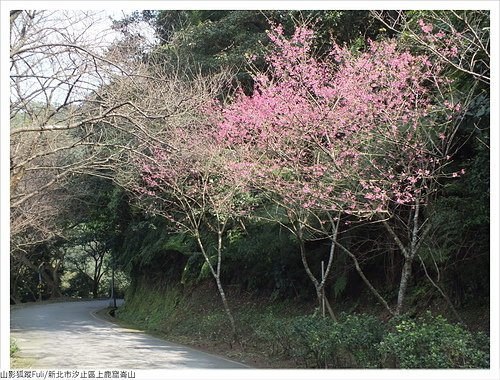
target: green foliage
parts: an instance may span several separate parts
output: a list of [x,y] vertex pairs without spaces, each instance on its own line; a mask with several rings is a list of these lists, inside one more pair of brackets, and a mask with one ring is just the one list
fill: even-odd
[[191,274],[184,271],[186,263],[195,253],[197,249],[196,241],[186,234],[172,233],[169,225],[163,218],[155,217],[146,217],[142,215],[137,215],[134,220],[130,221],[128,225],[123,228],[121,243],[118,247],[115,255],[117,262],[124,270],[134,276],[137,276],[142,273],[148,273],[150,277],[158,276],[171,281],[181,281],[181,275],[185,280],[185,276]]
[[[223,67],[230,67],[236,69],[235,80],[250,91],[253,82],[248,74],[254,67],[265,72],[266,64],[262,56],[269,42],[266,32],[273,23],[283,24],[285,34],[291,35],[296,24],[303,23],[314,26],[318,33],[317,54],[322,54],[331,43],[332,38],[341,44],[354,42],[358,48],[364,45],[366,38],[375,39],[379,33],[380,23],[371,17],[368,11],[302,10],[270,10],[262,11],[240,10],[189,10],[183,11],[163,10],[158,12],[144,11],[141,15],[137,14],[121,22],[123,31],[129,24],[143,20],[149,22],[157,31],[160,43],[156,50],[151,53],[150,58],[174,67],[180,63],[191,69],[193,66],[201,68],[204,73],[217,72]],[[250,66],[249,56],[256,58]],[[349,29],[343,26],[349,24]]]
[[177,334],[187,334],[185,335],[193,334],[196,339],[202,340],[223,341],[231,341],[230,332],[230,327],[227,321],[227,316],[223,310],[215,310],[199,316],[196,319],[192,319],[189,323],[179,323],[177,330]]
[[266,340],[272,347],[271,354],[279,354],[294,360],[297,364],[305,367],[332,368],[376,368],[380,361],[376,347],[383,340],[384,328],[381,322],[371,315],[343,315],[339,322],[335,322],[331,319],[314,316],[303,316],[286,319],[279,319],[271,315],[260,324],[258,334],[261,339]]
[[169,234],[165,242],[164,241],[162,247],[164,250],[168,250],[177,251],[186,254],[191,252],[194,248],[194,240],[189,238],[186,234],[182,233],[176,234]]
[[202,266],[204,265],[205,259],[201,253],[194,253],[189,256],[187,262],[182,272],[181,283],[183,285],[187,285],[192,283],[196,283],[199,279],[199,275],[201,271]]
[[19,351],[19,348],[15,340],[11,338],[10,341],[10,357],[14,356],[15,353]]
[[150,285],[146,280],[135,286],[130,287],[126,295],[126,303],[116,311],[117,318],[136,324],[145,329],[164,333],[175,336],[182,341],[182,337],[188,337],[192,340],[199,341],[230,342],[232,338],[226,315],[222,307],[218,294],[204,291],[202,287],[194,293],[188,293],[171,286]]
[[130,287],[126,295],[126,301],[125,305],[117,310],[116,315],[120,318],[139,324],[143,327],[150,330],[160,330],[164,328],[163,323],[168,320],[182,300],[181,293],[174,288],[157,286],[156,288],[151,288],[144,284],[141,284],[136,287]]
[[473,334],[459,325],[449,323],[444,318],[428,316],[424,319],[413,320],[408,318],[401,318],[393,322],[393,331],[387,332],[385,325],[373,316],[354,314],[341,316],[338,323],[331,320],[314,316],[303,316],[291,318],[278,318],[271,313],[259,323],[256,334],[263,341],[267,343],[271,355],[277,355],[294,360],[297,365],[307,367],[330,368],[374,368],[391,366],[399,368],[485,368],[489,366],[489,354],[485,349],[489,344],[489,338],[483,334]]
[[276,224],[266,223],[262,224],[256,223],[248,223],[244,232],[240,230],[232,232],[230,241],[224,251],[224,257],[223,278],[230,282],[238,283],[242,289],[252,292],[267,292],[272,293],[274,298],[283,298],[289,296],[295,296],[307,294],[311,287],[304,276],[297,245],[293,240],[293,236],[285,229]]
[[83,298],[89,298],[92,290],[91,282],[91,278],[86,274],[80,271],[76,272],[67,273],[63,278],[62,285],[62,289],[65,295],[70,297]]
[[394,322],[394,330],[388,333],[378,348],[388,361],[394,360],[397,368],[489,368],[489,339],[483,334],[475,335],[457,324],[451,324],[441,316],[433,317],[429,314],[424,318],[414,320],[402,318]]
[[337,278],[336,279],[334,283],[333,289],[335,297],[337,297],[345,291],[347,284],[347,277],[345,273],[343,273]]
[[208,257],[210,264],[205,260],[204,261],[201,267],[201,268],[198,279],[201,280],[208,279],[212,277],[210,266],[211,264],[214,269],[217,263],[217,256],[212,256]]
[[[466,330],[462,326],[449,323],[444,318],[428,316],[414,320],[407,317],[397,318],[386,324],[370,314],[340,314],[338,323],[330,319],[311,315],[303,315],[304,311],[289,301],[263,302],[262,298],[257,299],[237,297],[235,302],[234,315],[245,350],[254,350],[269,358],[293,362],[294,367],[320,368],[484,368],[489,366],[489,338],[483,334],[474,334]],[[118,317],[147,329],[159,331],[168,335],[170,339],[189,344],[216,345],[231,342],[231,334],[225,314],[217,294],[210,281],[188,291],[169,286],[148,285],[147,280],[129,288],[125,305],[117,311]]]
[[461,125],[457,132],[457,145],[461,144],[448,169],[451,173],[465,169],[464,176],[446,181],[440,194],[428,207],[433,225],[433,232],[422,249],[423,258],[429,268],[433,268],[435,260],[443,268],[448,268],[443,274],[445,287],[448,293],[458,305],[468,304],[473,307],[474,304],[488,302],[489,294],[490,211],[490,179],[489,94],[480,90],[469,105]]
[[[235,67],[240,68],[246,64],[247,57],[261,49],[260,42],[266,39],[265,31],[268,26],[265,15],[254,11],[209,11],[198,10],[194,11],[160,11],[155,21],[155,26],[160,34],[160,40],[164,44],[152,55],[164,62],[175,64],[180,57],[179,62],[188,63],[189,66],[200,66],[204,73],[218,71],[222,67]],[[172,19],[176,21],[173,25],[176,29],[172,30]],[[242,71],[242,79],[245,78]]]
[[161,251],[171,244],[173,245],[177,245],[178,239],[174,239],[173,244],[170,239],[172,237],[167,233],[165,225],[161,219],[155,219],[151,220],[144,220],[131,226],[125,239],[124,244],[127,250],[123,252],[123,256],[129,256],[131,260],[128,264],[144,266],[153,262],[157,259]]

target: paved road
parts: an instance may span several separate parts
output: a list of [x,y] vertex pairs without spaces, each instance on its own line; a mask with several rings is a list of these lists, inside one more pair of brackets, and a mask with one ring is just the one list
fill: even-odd
[[119,327],[95,316],[95,312],[108,306],[108,301],[82,301],[28,306],[11,311],[11,335],[16,341],[20,349],[19,356],[34,359],[32,368],[56,368],[93,369],[97,368],[152,369],[207,368],[245,368],[245,365],[159,339],[138,331]]

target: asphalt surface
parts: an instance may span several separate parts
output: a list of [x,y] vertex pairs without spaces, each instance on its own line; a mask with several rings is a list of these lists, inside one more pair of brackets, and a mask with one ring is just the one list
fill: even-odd
[[15,340],[20,349],[17,356],[30,360],[32,368],[75,369],[170,369],[193,368],[216,369],[228,368],[235,369],[248,367],[239,363],[162,340],[139,331],[121,327],[97,317],[94,313],[110,305],[108,300],[100,300],[33,305],[11,310],[11,335]]

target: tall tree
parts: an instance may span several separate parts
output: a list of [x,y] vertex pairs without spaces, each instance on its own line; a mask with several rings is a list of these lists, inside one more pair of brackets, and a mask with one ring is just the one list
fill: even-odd
[[[192,127],[187,129],[172,129],[168,140],[173,149],[167,150],[157,147],[152,149],[152,154],[149,159],[144,159],[140,168],[144,185],[138,191],[153,199],[150,211],[163,216],[172,223],[176,232],[183,232],[192,236],[196,241],[205,261],[206,266],[214,279],[226,313],[230,322],[234,338],[238,340],[237,327],[228,302],[221,278],[222,258],[225,239],[232,223],[244,213],[244,190],[234,178],[232,170],[228,165],[230,152],[224,149],[224,145],[218,144],[213,131],[205,128],[194,129]],[[210,235],[214,235],[214,240],[210,239]],[[210,242],[215,240],[214,247]]]
[[[220,137],[230,144],[251,146],[256,152],[254,161],[242,166],[247,177],[247,167],[254,167],[252,174],[257,182],[265,181],[265,188],[273,194],[280,205],[300,207],[302,217],[294,229],[298,237],[303,238],[303,229],[314,216],[321,225],[329,221],[332,228],[326,235],[356,261],[355,255],[337,241],[337,229],[333,222],[339,213],[361,221],[371,220],[383,222],[405,258],[395,310],[390,308],[365,278],[356,262],[356,267],[373,292],[392,314],[402,313],[412,263],[427,232],[427,226],[422,227],[422,210],[435,192],[439,178],[448,175],[445,170],[452,137],[455,132],[452,116],[461,107],[450,99],[440,76],[442,67],[424,55],[416,55],[398,46],[396,40],[373,43],[361,55],[335,45],[326,60],[319,60],[313,55],[313,30],[298,27],[291,39],[284,37],[282,28],[278,25],[269,36],[276,49],[267,57],[272,69],[270,75],[255,76],[257,85],[252,97],[240,92],[235,101],[223,108],[220,125]],[[410,215],[404,231],[411,238],[404,243],[388,222],[400,219],[403,214]],[[318,291],[324,286],[310,276]],[[308,273],[307,262],[303,260]]]
[[[12,12],[10,43],[11,78],[10,117],[11,121],[10,164],[12,259],[25,261],[38,244],[62,237],[65,233],[59,215],[72,195],[68,190],[70,178],[83,173],[109,177],[126,151],[152,137],[145,129],[145,122],[162,119],[171,115],[158,101],[151,108],[152,98],[137,99],[134,92],[139,83],[147,81],[143,68],[144,63],[139,60],[134,45],[124,46],[111,35],[110,25],[105,25],[102,12],[66,11],[24,11]],[[173,89],[162,85],[162,78],[156,78],[157,97]],[[167,102],[172,109],[176,106]]]

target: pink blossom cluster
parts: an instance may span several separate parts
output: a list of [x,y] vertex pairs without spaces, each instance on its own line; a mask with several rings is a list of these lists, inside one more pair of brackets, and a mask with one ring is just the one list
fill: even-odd
[[423,33],[421,37],[424,42],[429,45],[430,48],[447,58],[455,58],[459,56],[460,51],[467,48],[463,46],[462,47],[460,41],[463,39],[461,33],[454,31],[450,32],[446,32],[440,29],[437,33],[431,23],[425,23],[421,18],[418,22],[420,28]]
[[[388,212],[399,205],[408,205],[425,196],[442,173],[450,157],[441,157],[437,148],[446,146],[451,135],[447,129],[451,119],[460,109],[460,105],[451,99],[440,103],[433,95],[440,85],[448,82],[440,76],[441,67],[428,56],[413,53],[401,47],[393,40],[370,42],[364,51],[358,52],[333,44],[331,52],[320,59],[314,55],[314,31],[298,27],[291,38],[285,37],[282,26],[276,26],[268,33],[274,49],[266,56],[270,71],[254,75],[255,86],[250,97],[239,89],[230,103],[215,102],[203,108],[210,113],[212,125],[166,129],[164,134],[170,148],[152,145],[145,157],[138,161],[142,184],[137,191],[141,194],[163,199],[163,212],[174,220],[177,213],[194,217],[207,213],[214,215],[242,215],[250,211],[254,205],[247,194],[258,192],[285,206],[313,212],[341,212],[364,218]],[[422,31],[436,39],[444,38],[429,25],[421,23]],[[460,170],[450,176],[460,176]]]
[[[313,56],[314,32],[304,28],[297,28],[293,36],[286,38],[281,27],[277,26],[268,34],[275,48],[267,58],[270,68],[270,73],[255,75],[255,86],[252,96],[247,96],[241,91],[236,93],[233,102],[219,108],[218,141],[234,149],[243,149],[251,153],[246,164],[239,163],[239,173],[256,186],[267,190],[284,201],[307,209],[385,211],[395,204],[408,204],[421,195],[443,164],[443,159],[437,158],[430,151],[435,143],[430,136],[443,144],[447,141],[446,124],[433,123],[436,114],[449,116],[460,110],[460,105],[451,103],[437,104],[432,96],[433,86],[438,85],[440,68],[427,55],[417,55],[399,47],[396,41],[370,42],[365,52],[358,53],[334,44],[331,53],[322,61]],[[422,22],[421,27],[425,33],[432,33],[432,27]]]
[[154,144],[149,147],[149,153],[136,161],[140,173],[141,185],[137,189],[137,194],[146,196],[151,208],[169,220],[174,221],[178,228],[197,225],[197,218],[216,217],[219,221],[239,215],[243,215],[251,209],[252,205],[242,201],[241,195],[247,191],[248,180],[244,178],[244,166],[249,174],[252,165],[238,164],[233,152],[217,142],[210,126],[199,126],[190,130],[183,128],[167,128],[163,134],[168,137],[169,145],[167,149]]

